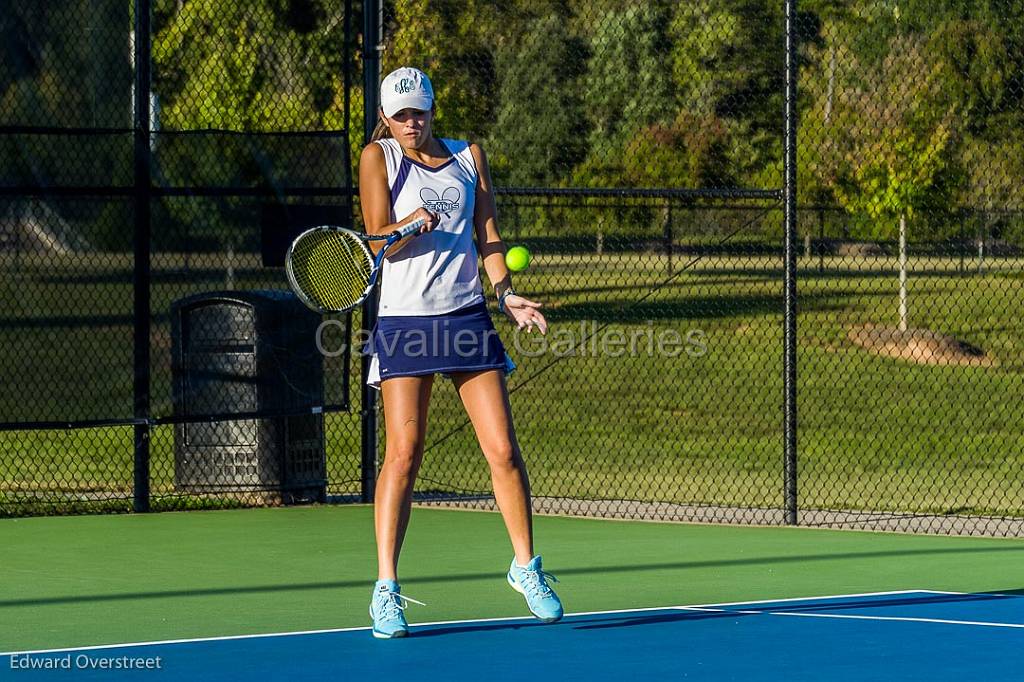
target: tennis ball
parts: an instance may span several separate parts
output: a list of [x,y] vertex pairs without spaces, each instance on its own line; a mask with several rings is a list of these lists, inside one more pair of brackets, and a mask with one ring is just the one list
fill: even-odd
[[514,272],[518,272],[524,270],[529,266],[530,260],[530,253],[524,246],[516,246],[509,249],[506,253],[505,259],[507,267]]

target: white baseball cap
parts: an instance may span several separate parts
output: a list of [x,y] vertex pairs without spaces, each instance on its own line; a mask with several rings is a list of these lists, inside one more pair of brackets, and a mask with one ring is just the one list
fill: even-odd
[[426,74],[419,70],[411,67],[402,67],[393,71],[384,78],[381,85],[380,98],[381,107],[385,116],[390,117],[402,109],[409,108],[427,111],[432,108],[434,97],[432,85]]

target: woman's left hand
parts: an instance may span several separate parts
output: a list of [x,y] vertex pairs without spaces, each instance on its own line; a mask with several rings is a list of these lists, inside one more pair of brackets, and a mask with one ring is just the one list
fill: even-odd
[[526,329],[529,333],[536,326],[542,334],[546,334],[548,328],[546,320],[538,309],[544,304],[530,300],[515,294],[511,294],[505,297],[503,304],[504,311],[511,320],[516,323],[519,329]]

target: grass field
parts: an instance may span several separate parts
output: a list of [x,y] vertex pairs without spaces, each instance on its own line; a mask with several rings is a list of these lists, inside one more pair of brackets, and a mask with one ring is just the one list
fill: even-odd
[[[519,368],[510,380],[519,435],[532,474],[534,494],[602,499],[637,499],[747,507],[779,507],[782,502],[782,283],[778,257],[708,256],[663,286],[668,267],[663,255],[630,253],[560,255],[537,253],[532,269],[517,276],[517,288],[546,302],[552,341],[577,342],[607,322],[599,334],[620,356],[597,356],[589,349],[554,362],[550,352],[534,357],[537,341],[499,326]],[[1018,515],[1024,506],[1024,320],[1024,260],[992,259],[985,273],[960,273],[958,259],[918,258],[911,260],[910,325],[951,335],[985,351],[993,366],[931,366],[876,356],[848,341],[847,332],[858,324],[896,324],[897,292],[895,258],[831,258],[802,261],[799,290],[800,504],[817,508]],[[7,420],[127,417],[131,414],[131,264],[119,255],[90,260],[6,263],[0,293],[10,304],[1,316],[0,341],[6,350],[0,393],[0,412]],[[120,427],[69,431],[1,432],[0,485],[9,499],[30,499],[56,487],[81,498],[128,492],[131,486],[132,429]],[[192,257],[187,268],[180,257],[156,255],[153,264],[152,404],[155,415],[170,413],[169,303],[180,296],[225,287],[225,265],[219,256]],[[438,385],[420,488],[475,492],[488,490],[487,471],[449,385]],[[358,409],[326,417],[331,492],[346,493],[358,490]],[[153,493],[173,494],[173,441],[170,427],[159,427],[153,436]],[[283,287],[280,272],[258,268],[258,258],[246,254],[232,263],[234,287]],[[674,358],[647,352],[643,341],[674,331],[700,340]],[[629,338],[638,339],[637,353],[628,352]],[[676,271],[690,259],[677,253]],[[335,361],[327,380],[339,380]]]

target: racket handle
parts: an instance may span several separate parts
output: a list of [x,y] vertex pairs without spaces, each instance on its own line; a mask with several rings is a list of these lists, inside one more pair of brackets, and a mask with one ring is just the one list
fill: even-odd
[[397,236],[397,238],[404,238],[417,233],[424,226],[425,221],[422,217],[409,223],[394,231],[392,234]]

